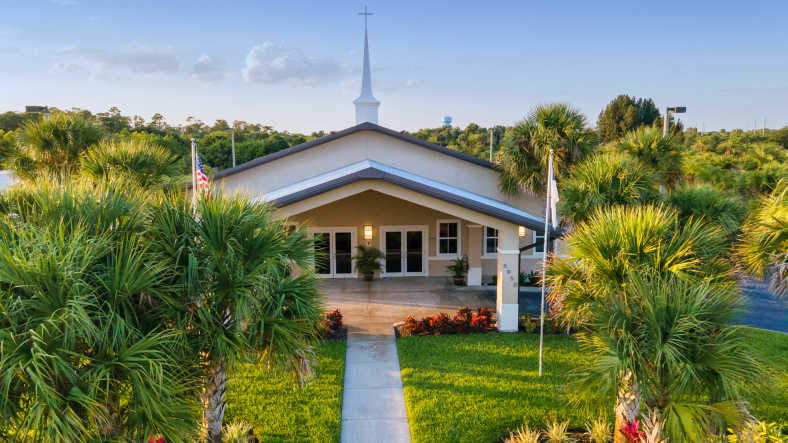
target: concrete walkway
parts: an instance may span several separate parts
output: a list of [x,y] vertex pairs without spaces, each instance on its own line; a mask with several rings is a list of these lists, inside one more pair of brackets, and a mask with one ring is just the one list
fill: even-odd
[[364,329],[353,327],[348,336],[348,346],[345,370],[341,429],[341,439],[342,443],[383,442],[410,442],[410,438],[396,346],[391,323],[366,324]]
[[343,314],[345,323],[348,327],[348,346],[345,369],[341,433],[341,442],[346,443],[365,443],[410,442],[410,437],[397,352],[393,331],[393,323],[404,320],[409,313],[419,317],[445,312],[452,313],[462,305],[495,307],[495,298],[482,290],[456,290],[446,278],[392,278],[368,282],[352,279],[323,280],[320,287],[327,294],[326,307],[330,309],[339,308]]

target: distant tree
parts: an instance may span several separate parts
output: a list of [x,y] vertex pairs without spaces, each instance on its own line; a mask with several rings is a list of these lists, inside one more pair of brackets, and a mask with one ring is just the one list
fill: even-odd
[[16,150],[16,138],[13,132],[0,129],[0,169],[6,169],[6,161],[13,155]]
[[145,124],[145,121],[143,117],[136,114],[133,118],[133,128],[136,129],[140,129],[144,128]]
[[500,189],[507,193],[517,193],[523,191],[535,193],[544,191],[550,149],[554,150],[554,163],[557,176],[564,176],[571,166],[593,151],[596,146],[596,138],[594,132],[586,128],[586,118],[581,112],[567,104],[559,104],[540,105],[533,109],[527,118],[508,130],[502,142],[495,161],[500,165]]
[[652,126],[660,114],[652,99],[638,98],[625,95],[619,95],[605,107],[599,116],[597,126],[601,140],[605,142],[614,140],[620,138],[625,134],[642,126]]
[[637,160],[625,154],[615,153],[601,153],[587,158],[572,167],[566,179],[561,181],[559,207],[560,213],[575,225],[582,223],[599,210],[618,205],[640,205],[659,201],[658,181],[655,174]]
[[151,122],[150,126],[155,129],[162,130],[167,129],[168,126],[164,117],[159,113],[155,113],[151,118]]
[[107,112],[99,113],[95,116],[104,130],[109,133],[112,134],[118,133],[124,129],[129,129],[131,126],[129,117],[121,115],[121,111],[116,107],[111,107]]
[[769,139],[776,143],[780,144],[783,148],[788,149],[788,126],[781,129],[770,131],[769,135]]

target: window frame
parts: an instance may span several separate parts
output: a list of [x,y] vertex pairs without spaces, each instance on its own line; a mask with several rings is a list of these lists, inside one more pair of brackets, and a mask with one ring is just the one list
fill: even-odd
[[[482,226],[483,230],[483,242],[482,246],[483,250],[482,258],[493,258],[497,257],[497,252],[499,248],[499,230],[488,226]],[[487,250],[487,240],[490,238],[495,238],[496,244],[495,251],[491,252]],[[488,229],[492,229],[495,231],[496,235],[493,237],[488,236],[487,232]]]
[[[539,235],[536,231],[532,231],[531,230],[532,234],[533,243],[541,242],[541,247],[544,248],[544,235]],[[532,251],[530,257],[540,257],[538,258],[544,257],[544,251],[540,252],[536,251],[536,247],[535,247],[530,250]]]
[[[436,250],[435,248],[436,257],[445,258],[458,258],[462,256],[461,227],[461,221],[458,219],[438,219],[436,222]],[[440,225],[443,223],[455,223],[457,227],[457,236],[456,234],[457,249],[457,253],[440,253],[440,241],[443,239],[455,239],[455,237],[441,237]]]

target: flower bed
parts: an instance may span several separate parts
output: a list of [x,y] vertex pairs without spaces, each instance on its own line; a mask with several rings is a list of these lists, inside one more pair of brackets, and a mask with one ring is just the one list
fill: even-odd
[[437,315],[424,317],[420,320],[416,320],[415,316],[408,316],[403,324],[396,326],[398,336],[402,337],[428,335],[438,335],[480,333],[494,331],[493,311],[489,308],[483,307],[479,308],[475,311],[468,307],[460,307],[452,318],[447,313],[441,313]]

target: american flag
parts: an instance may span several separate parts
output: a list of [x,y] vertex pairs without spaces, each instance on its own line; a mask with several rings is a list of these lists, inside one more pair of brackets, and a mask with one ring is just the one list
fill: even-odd
[[199,153],[196,153],[197,166],[196,170],[197,188],[206,191],[208,190],[208,177],[204,169],[203,164],[199,155]]

